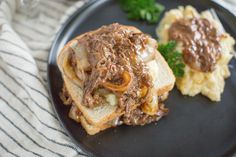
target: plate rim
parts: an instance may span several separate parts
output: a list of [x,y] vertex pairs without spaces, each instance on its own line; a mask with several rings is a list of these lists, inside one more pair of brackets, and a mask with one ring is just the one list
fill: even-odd
[[[75,144],[75,146],[82,150],[81,155],[86,156],[91,156],[95,157],[100,155],[98,154],[97,154],[87,147],[80,142],[75,139],[69,130],[68,130],[63,121],[57,110],[56,105],[55,101],[54,103],[54,98],[52,94],[51,82],[50,75],[50,70],[51,60],[53,59],[55,51],[54,49],[57,48],[58,50],[58,41],[68,25],[72,22],[74,21],[72,20],[81,14],[88,8],[96,4],[103,3],[110,1],[113,1],[111,0],[90,0],[80,8],[78,9],[73,13],[70,16],[62,25],[61,27],[57,32],[54,38],[48,55],[47,62],[47,81],[48,93],[53,107],[52,107],[62,127],[66,133],[69,137],[71,141]],[[208,0],[208,3],[212,3],[214,6],[219,8],[219,10],[222,10],[232,17],[234,17],[236,20],[236,15],[233,14],[230,10],[223,6],[217,3],[216,1],[212,0]],[[236,150],[236,146],[230,149],[224,153],[223,157],[227,157],[234,154]],[[86,154],[82,153],[85,152]]]

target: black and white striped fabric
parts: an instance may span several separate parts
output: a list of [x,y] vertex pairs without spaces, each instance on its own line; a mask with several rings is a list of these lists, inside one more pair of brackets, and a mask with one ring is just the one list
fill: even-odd
[[89,0],[81,0],[77,1],[71,0],[40,0],[37,8],[39,12],[38,16],[31,18],[23,11],[17,9],[21,0],[0,0],[0,157],[60,157],[64,156],[69,157],[88,156],[72,143],[68,136],[60,125],[58,120],[53,111],[45,85],[47,81],[46,74],[47,59],[50,47],[56,33],[67,18],[76,10],[84,5]]
[[3,157],[50,157],[68,157],[87,156],[80,149],[73,144],[60,125],[58,120],[53,111],[47,91],[45,87],[46,79],[47,56],[52,42],[57,31],[66,19],[76,10],[88,2],[84,0],[77,1],[51,0],[40,0],[38,5],[39,13],[36,17],[30,18],[26,13],[21,10],[17,10],[20,0],[6,0],[1,2],[0,7],[0,156]]

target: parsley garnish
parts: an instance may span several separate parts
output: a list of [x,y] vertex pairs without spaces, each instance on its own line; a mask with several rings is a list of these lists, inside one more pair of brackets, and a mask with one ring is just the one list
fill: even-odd
[[158,48],[158,50],[163,56],[172,70],[175,76],[178,77],[182,77],[184,74],[184,70],[185,64],[183,62],[182,54],[179,52],[175,50],[177,43],[174,41],[170,41],[166,44],[160,44]]
[[120,2],[122,9],[126,12],[129,19],[138,20],[145,20],[149,23],[156,23],[158,20],[160,16],[162,11],[164,10],[164,6],[159,4],[154,1],[156,0],[120,0]]

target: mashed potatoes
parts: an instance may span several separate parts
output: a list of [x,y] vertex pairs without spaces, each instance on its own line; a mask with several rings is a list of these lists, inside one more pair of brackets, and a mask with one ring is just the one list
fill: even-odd
[[[177,88],[181,91],[183,95],[195,96],[197,94],[201,93],[209,98],[213,101],[220,101],[221,97],[221,93],[223,92],[225,83],[224,79],[230,76],[230,73],[228,68],[228,64],[232,57],[233,47],[235,43],[234,39],[228,34],[223,31],[219,22],[213,19],[212,15],[207,11],[205,11],[200,14],[191,6],[186,7],[180,7],[177,9],[173,9],[167,12],[161,22],[157,29],[157,33],[160,40],[159,43],[164,43],[168,42],[168,30],[172,24],[174,22],[178,19],[182,18],[186,18],[201,17],[208,19],[212,24],[218,30],[223,33],[223,37],[220,40],[220,44],[222,48],[222,54],[215,67],[215,70],[212,72],[208,72],[208,73],[197,71],[193,69],[186,65],[184,71],[186,72],[182,78],[177,78],[176,82]],[[182,44],[178,43],[177,49],[181,52],[182,48]]]

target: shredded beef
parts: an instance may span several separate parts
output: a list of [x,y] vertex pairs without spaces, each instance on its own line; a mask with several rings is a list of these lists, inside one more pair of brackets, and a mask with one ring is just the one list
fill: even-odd
[[157,117],[158,116],[150,116],[142,112],[141,109],[137,108],[138,109],[135,109],[127,113],[127,111],[125,114],[122,119],[124,124],[129,125],[142,125],[150,123],[154,121],[156,121]]
[[129,73],[132,81],[130,82],[126,91],[122,92],[113,91],[119,99],[119,107],[127,110],[131,108],[134,104],[140,103],[140,99],[137,94],[137,92],[143,84],[150,86],[152,85],[150,76],[148,75],[146,66],[143,62],[142,59],[138,59],[137,51],[144,48],[146,44],[148,35],[141,33],[137,33],[130,31],[125,30],[121,25],[117,24],[111,24],[113,25],[104,26],[99,30],[91,35],[87,35],[80,39],[79,43],[83,43],[88,53],[88,60],[91,67],[91,73],[85,81],[84,85],[84,89],[83,104],[88,107],[93,108],[100,104],[95,102],[94,94],[95,90],[101,87],[105,87],[102,85],[106,82],[110,82],[116,85],[122,84],[123,80],[122,75],[125,71]]

